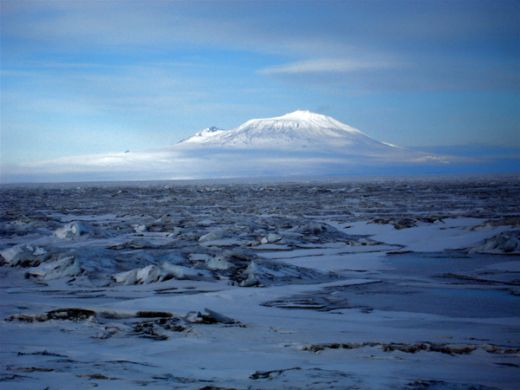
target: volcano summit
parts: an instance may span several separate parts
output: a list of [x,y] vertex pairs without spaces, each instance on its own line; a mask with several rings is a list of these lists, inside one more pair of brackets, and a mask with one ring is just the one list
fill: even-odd
[[415,151],[376,140],[359,130],[328,116],[303,110],[298,110],[281,116],[261,119],[252,119],[233,129],[227,130],[211,127],[202,130],[174,145],[159,149],[66,157],[32,164],[17,168],[22,175],[29,175],[31,181],[53,174],[58,180],[68,181],[69,176],[82,180],[94,177],[105,180],[127,180],[235,178],[314,176],[380,175],[416,173],[427,167],[437,167],[445,164],[448,160],[441,156]]
[[395,147],[373,139],[360,131],[331,117],[303,110],[298,110],[278,117],[248,120],[237,128],[230,130],[224,130],[213,128],[206,129],[185,140],[179,144],[218,147],[247,148],[278,149],[296,150],[304,148],[319,149],[325,150],[330,148],[337,149],[343,149],[360,152],[360,146],[366,151],[390,151],[395,152]]

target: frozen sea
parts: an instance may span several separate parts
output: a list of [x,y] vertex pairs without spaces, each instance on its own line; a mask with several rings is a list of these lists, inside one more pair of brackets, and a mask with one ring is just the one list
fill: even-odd
[[155,182],[0,186],[0,389],[141,388],[184,389],[519,389],[520,381],[520,178],[298,181],[290,182]]

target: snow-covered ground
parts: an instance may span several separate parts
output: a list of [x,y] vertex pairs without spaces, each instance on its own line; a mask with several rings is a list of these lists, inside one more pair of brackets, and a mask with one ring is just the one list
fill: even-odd
[[520,382],[520,186],[517,179],[504,180],[343,182],[228,184],[137,183],[133,185],[62,185],[0,188],[1,211],[0,230],[0,389],[130,388],[341,389],[349,388],[372,389],[517,389]]

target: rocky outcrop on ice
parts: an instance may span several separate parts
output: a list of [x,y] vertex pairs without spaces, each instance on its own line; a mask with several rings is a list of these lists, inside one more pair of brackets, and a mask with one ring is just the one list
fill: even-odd
[[409,228],[414,227],[421,223],[425,223],[429,224],[438,222],[443,223],[443,217],[434,215],[430,216],[405,217],[397,218],[398,217],[385,218],[377,217],[379,218],[373,218],[369,223],[382,224],[389,224],[393,225],[396,230],[406,229]]
[[482,350],[492,354],[508,355],[509,354],[514,355],[520,353],[520,348],[511,348],[488,344],[456,344],[428,342],[414,343],[400,343],[363,342],[359,343],[338,343],[318,344],[308,345],[301,348],[304,351],[309,351],[317,353],[327,350],[333,350],[344,349],[348,350],[366,348],[380,347],[383,352],[393,352],[397,351],[412,354],[420,352],[433,352],[451,355],[466,355],[478,350]]
[[74,321],[76,322],[80,321],[84,321],[92,319],[96,316],[96,312],[92,310],[88,309],[78,308],[62,308],[58,309],[54,309],[42,314],[31,315],[29,314],[18,314],[12,315],[6,318],[6,321],[36,322],[42,322],[52,320]]
[[[243,323],[211,309],[205,308],[203,312],[197,311],[191,311],[182,316],[170,312],[148,311],[126,312],[100,311],[76,307],[54,309],[41,314],[13,314],[4,319],[9,322],[21,322],[28,323],[54,321],[88,322],[93,326],[99,328],[97,334],[93,338],[104,340],[118,335],[126,335],[158,341],[168,340],[172,331],[177,333],[184,332],[188,333],[193,330],[192,326],[205,325],[220,325],[228,327],[246,327]],[[43,352],[44,356],[53,356],[53,354]]]
[[168,332],[183,332],[188,331],[187,327],[183,325],[183,321],[179,318],[173,317],[164,317],[160,318],[156,318],[137,322],[132,325],[132,330],[131,334],[140,337],[159,341],[163,341],[169,339]]

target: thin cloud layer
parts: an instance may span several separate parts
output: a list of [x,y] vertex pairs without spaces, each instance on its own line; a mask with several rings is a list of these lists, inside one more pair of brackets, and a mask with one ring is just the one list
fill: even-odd
[[268,75],[281,75],[286,74],[291,75],[298,74],[333,73],[346,73],[360,71],[397,68],[401,68],[407,65],[389,60],[383,61],[371,61],[325,58],[322,59],[315,59],[293,62],[277,66],[269,67],[260,71],[260,73]]

